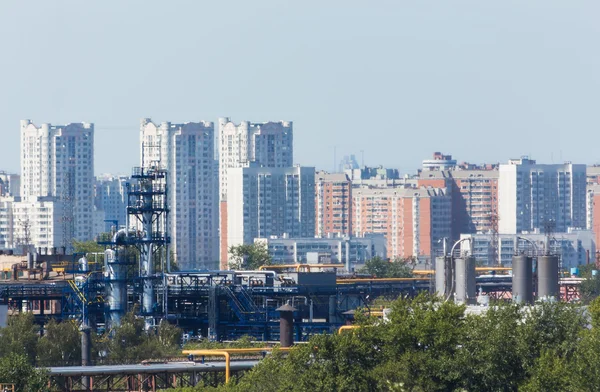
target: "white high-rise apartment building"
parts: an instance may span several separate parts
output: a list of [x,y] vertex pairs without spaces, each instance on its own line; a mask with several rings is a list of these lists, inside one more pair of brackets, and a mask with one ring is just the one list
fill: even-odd
[[13,204],[16,211],[27,211],[23,218],[29,217],[30,230],[35,233],[40,233],[40,237],[32,237],[33,245],[45,247],[64,246],[69,250],[73,240],[85,241],[93,239],[93,215],[94,125],[89,123],[72,123],[65,125],[42,124],[39,128],[29,120],[21,120],[21,192],[22,202]]
[[248,121],[243,121],[239,124],[232,123],[229,118],[219,118],[219,134],[220,200],[227,200],[228,169],[246,166],[251,161],[265,167],[293,167],[293,125],[291,121],[270,122],[262,123],[252,123]]
[[533,160],[523,158],[511,160],[506,164],[501,164],[499,170],[498,194],[499,232],[503,234],[513,234],[525,232],[531,232],[537,229],[541,232],[549,229],[555,232],[567,232],[569,228],[586,228],[586,166],[581,164],[538,164]]
[[291,121],[256,123],[244,121],[238,124],[233,123],[228,117],[218,119],[219,127],[218,131],[219,181],[219,194],[220,208],[219,212],[220,230],[220,252],[221,268],[227,268],[228,249],[231,245],[227,243],[227,210],[228,170],[232,168],[240,168],[254,163],[264,167],[280,168],[293,166],[293,125]]
[[175,259],[182,269],[215,269],[218,263],[218,181],[214,174],[216,163],[214,156],[214,124],[210,122],[175,124],[164,122],[158,125],[144,118],[141,122],[141,147],[142,166],[151,166],[159,162],[161,167],[167,169],[168,203],[170,209],[169,218],[169,234],[171,238],[171,246]]
[[230,246],[253,243],[255,238],[267,238],[271,236],[286,237],[314,237],[315,231],[315,168],[309,167],[269,168],[251,164],[249,167],[228,169],[228,186],[227,241]]
[[94,189],[94,202],[95,212],[102,218],[99,224],[95,234],[110,232],[116,221],[118,224],[117,230],[126,224],[127,206],[127,190],[126,186],[130,179],[128,176],[119,176],[103,175],[95,178]]

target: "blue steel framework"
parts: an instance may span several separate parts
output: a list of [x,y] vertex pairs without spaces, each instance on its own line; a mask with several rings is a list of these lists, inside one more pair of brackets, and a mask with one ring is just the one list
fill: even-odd
[[[164,285],[165,280],[155,280],[154,291],[166,295],[168,310],[167,319],[187,331],[199,332],[204,336],[209,336],[211,331],[213,339],[222,340],[235,339],[243,335],[249,335],[258,340],[277,340],[279,336],[279,314],[274,309],[289,301],[296,307],[295,318],[295,340],[304,341],[312,334],[332,331],[344,322],[343,312],[361,306],[367,306],[372,299],[383,296],[392,298],[402,295],[413,296],[430,288],[428,279],[405,281],[368,280],[363,282],[341,284],[330,286],[281,286],[271,287],[234,284],[224,276],[208,276],[201,279],[190,275],[193,279],[179,279],[177,284]],[[92,274],[85,284],[78,286],[63,281],[20,284],[16,283],[0,283],[0,301],[11,306],[14,310],[22,310],[23,302],[55,300],[60,304],[60,312],[50,314],[40,310],[35,319],[40,323],[44,323],[50,318],[62,320],[71,319],[80,320],[85,309],[91,324],[101,327],[105,322],[104,281],[99,274]],[[511,284],[510,279],[497,277],[493,279],[480,277],[477,284],[481,292],[490,294],[510,291]],[[134,294],[135,281],[130,281],[128,287],[130,305],[139,302],[139,297]],[[331,298],[335,298],[335,308],[331,309]],[[157,310],[162,311],[161,304]]]

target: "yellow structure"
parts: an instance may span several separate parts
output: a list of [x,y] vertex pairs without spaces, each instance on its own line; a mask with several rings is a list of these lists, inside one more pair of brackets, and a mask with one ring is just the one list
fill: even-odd
[[[231,355],[249,354],[253,354],[270,352],[274,349],[271,347],[264,347],[262,348],[225,348],[221,349],[185,350],[182,351],[183,354],[187,355],[214,356],[221,356],[225,358],[226,369],[225,372],[225,382],[228,383],[230,378]],[[287,347],[278,347],[279,350],[283,351],[287,351],[291,348]]]

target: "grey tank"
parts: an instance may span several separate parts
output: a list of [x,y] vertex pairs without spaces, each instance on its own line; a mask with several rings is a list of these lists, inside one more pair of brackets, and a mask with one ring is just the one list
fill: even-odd
[[476,304],[476,263],[474,257],[467,257],[465,258],[459,258],[455,259],[455,300],[457,303],[470,304]]
[[559,293],[559,258],[556,256],[540,256],[538,259],[538,286],[537,295],[538,299],[554,297],[552,298],[558,299]]
[[512,259],[512,269],[513,273],[512,282],[512,297],[514,302],[530,304],[533,303],[533,285],[532,258],[524,255],[515,255]]
[[435,257],[435,278],[436,292],[438,296],[445,298],[447,297],[451,289],[452,283],[452,276],[450,266],[451,259],[448,257]]

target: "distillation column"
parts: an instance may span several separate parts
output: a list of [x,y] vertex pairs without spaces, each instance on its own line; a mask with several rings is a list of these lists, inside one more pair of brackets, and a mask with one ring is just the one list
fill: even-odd
[[122,259],[125,253],[125,247],[121,247],[116,251],[108,248],[105,252],[105,277],[107,281],[105,286],[108,309],[107,321],[109,330],[119,325],[122,317],[127,312],[127,291],[125,266]]
[[[169,238],[167,232],[167,220],[168,210],[167,203],[166,170],[161,168],[158,162],[155,166],[135,168],[131,178],[136,182],[128,188],[128,218],[136,232],[134,236],[128,235],[127,243],[136,246],[140,253],[140,269],[139,274],[141,289],[141,315],[145,317],[147,329],[152,327],[160,309],[157,293],[161,294],[154,285],[159,285],[163,279],[156,275],[154,255],[166,254],[166,260],[162,259],[163,269],[162,273],[168,271],[168,248]],[[163,312],[165,312],[165,292],[163,292]]]
[[155,300],[154,293],[153,283],[152,279],[154,274],[153,262],[152,258],[153,254],[153,196],[152,181],[145,179],[140,179],[142,209],[141,214],[143,233],[143,237],[141,245],[141,269],[140,274],[143,283],[142,302],[142,313],[148,315],[153,313]]

